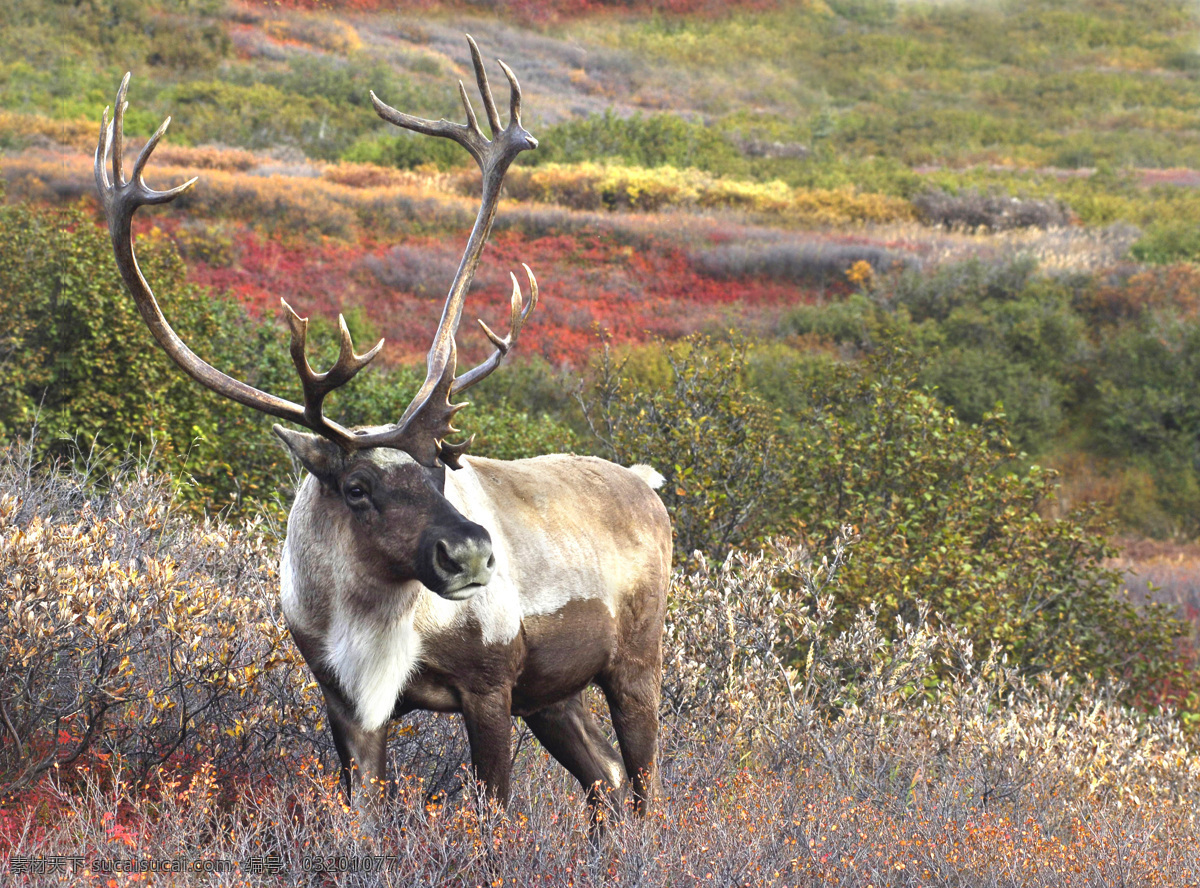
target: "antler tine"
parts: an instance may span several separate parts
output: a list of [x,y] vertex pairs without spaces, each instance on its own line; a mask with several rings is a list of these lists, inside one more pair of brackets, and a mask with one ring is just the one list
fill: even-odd
[[[460,80],[458,84],[460,96],[468,122],[467,127],[481,138],[485,138],[478,124],[477,118],[463,82]],[[480,159],[476,157],[477,162]]]
[[129,84],[131,77],[131,72],[127,72],[124,76],[118,90],[114,104],[113,131],[111,144],[113,175],[114,184],[118,186],[125,184],[123,176],[123,118],[128,106],[126,99]]
[[[150,191],[144,180],[144,170],[149,159],[161,139],[165,134],[172,120],[172,116],[167,116],[143,147],[135,161],[131,174],[130,180],[146,191]],[[194,177],[182,186],[176,186],[181,190],[198,180]],[[157,194],[168,194],[169,192],[157,192]]]
[[107,161],[111,136],[111,125],[109,121],[109,112],[110,108],[106,106],[102,115],[99,137],[94,157],[94,173],[97,189],[103,201],[107,202],[111,185],[107,170]]
[[339,330],[340,334],[339,355],[334,365],[325,373],[318,373],[313,370],[307,358],[306,345],[308,318],[303,318],[282,298],[281,303],[285,309],[292,336],[290,353],[300,379],[304,396],[304,415],[310,428],[324,427],[327,423],[322,411],[322,404],[326,395],[348,382],[378,355],[384,344],[383,338],[367,353],[360,355],[355,353],[351,336],[343,315],[339,314]]
[[501,125],[480,52],[476,43],[470,35],[466,35],[470,49],[477,83],[485,109],[493,136],[496,137],[501,131]]
[[497,61],[508,79],[510,86],[510,122],[521,123],[522,94],[520,86],[515,74],[508,65],[498,58]]
[[454,397],[487,376],[497,368],[515,344],[522,328],[538,302],[538,284],[529,266],[522,263],[529,281],[531,294],[528,303],[525,302],[516,276],[510,272],[513,288],[511,296],[510,331],[508,335],[502,338],[492,331],[482,319],[477,321],[496,349],[485,361],[455,379],[450,389],[450,396]]
[[[521,91],[515,75],[504,63],[500,63],[511,88],[510,102],[511,118],[507,126],[502,129],[481,56],[473,38],[467,37],[480,94],[494,137],[489,141],[481,132],[462,83],[459,88],[468,120],[466,125],[445,121],[430,121],[400,112],[371,96],[380,116],[396,125],[426,134],[450,138],[467,148],[483,172],[481,204],[458,270],[450,287],[438,327],[428,354],[426,379],[393,430],[384,434],[388,443],[404,441],[406,448],[419,460],[432,461],[439,454],[453,455],[453,449],[442,440],[453,430],[449,421],[461,406],[450,403],[451,396],[491,372],[500,357],[455,380],[456,348],[454,339],[460,322],[465,298],[479,264],[495,216],[503,180],[509,166],[521,151],[537,147],[537,140],[520,125]],[[517,307],[514,311],[514,329],[524,321],[518,287]],[[505,342],[484,327],[494,343]],[[424,438],[429,444],[413,443],[413,437]],[[506,343],[499,357],[511,346]]]
[[[168,117],[147,142],[134,163],[129,180],[125,180],[123,166],[123,121],[130,75],[126,73],[118,92],[111,122],[105,108],[95,158],[95,177],[106,215],[118,269],[143,318],[158,343],[185,372],[206,387],[237,402],[276,417],[303,425],[333,440],[348,451],[361,447],[362,438],[320,415],[320,403],[327,392],[349,380],[379,352],[382,342],[364,356],[355,355],[343,320],[342,325],[342,349],[335,367],[326,374],[314,374],[303,355],[307,321],[292,322],[293,358],[298,337],[301,357],[308,374],[300,369],[305,392],[305,407],[263,392],[214,368],[194,353],[169,325],[135,257],[131,219],[139,206],[169,202],[193,185],[196,177],[165,191],[152,190],[144,181],[144,168],[171,121]],[[106,167],[111,158],[112,178]]]

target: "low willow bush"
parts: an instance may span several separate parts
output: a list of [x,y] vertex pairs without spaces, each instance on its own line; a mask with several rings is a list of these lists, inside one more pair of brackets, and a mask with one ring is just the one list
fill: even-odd
[[[333,762],[318,691],[277,609],[279,529],[262,517],[238,524],[192,517],[172,490],[175,484],[146,465],[102,473],[103,487],[84,468],[37,469],[27,447],[0,452],[0,702],[5,744],[0,749],[0,797],[37,785],[42,775],[64,773],[69,766],[106,762],[129,779],[140,780],[164,770],[191,773],[202,764],[220,772],[273,780],[287,774],[302,753]],[[445,751],[428,735],[414,741],[434,755],[433,783],[437,783]]]
[[[518,727],[513,806],[505,813],[488,808],[465,778],[466,747],[455,717],[428,716],[396,724],[392,733],[392,797],[382,829],[372,833],[343,805],[316,691],[284,629],[275,604],[278,537],[270,525],[194,522],[173,507],[166,485],[143,467],[100,494],[80,472],[36,470],[21,452],[0,459],[0,698],[5,716],[0,831],[6,846],[6,874],[17,880],[30,858],[76,854],[91,862],[135,857],[181,859],[210,871],[179,875],[176,884],[276,885],[280,870],[301,884],[329,884],[320,866],[341,870],[338,884],[673,885],[677,884],[884,885],[1192,885],[1200,878],[1200,758],[1169,713],[1151,717],[1119,705],[1114,687],[1045,674],[1030,680],[915,601],[913,621],[884,627],[867,607],[844,629],[835,628],[840,578],[860,542],[844,527],[822,555],[778,539],[756,554],[733,552],[721,563],[696,559],[673,577],[666,630],[661,743],[665,797],[646,822],[617,817],[599,843],[590,843],[578,785]],[[110,884],[101,864],[63,880]]]

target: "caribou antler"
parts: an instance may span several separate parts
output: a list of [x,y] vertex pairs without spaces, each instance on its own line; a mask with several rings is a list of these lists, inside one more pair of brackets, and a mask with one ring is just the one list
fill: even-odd
[[[125,179],[123,165],[123,119],[127,106],[126,97],[130,76],[127,72],[119,88],[111,123],[108,108],[104,111],[94,165],[96,184],[104,206],[118,268],[147,326],[164,350],[183,370],[206,387],[241,404],[306,427],[333,440],[348,451],[370,445],[365,438],[322,416],[321,403],[328,392],[348,381],[380,352],[382,340],[365,355],[355,355],[343,317],[339,317],[342,338],[340,355],[332,370],[322,374],[313,372],[304,355],[307,319],[301,319],[288,307],[292,336],[291,353],[301,377],[305,400],[303,406],[259,390],[220,371],[201,359],[183,342],[168,323],[136,260],[132,234],[132,216],[138,207],[172,201],[198,181],[195,177],[172,189],[157,191],[147,187],[143,177],[146,163],[171,122],[169,116],[147,142],[135,162],[129,179]],[[111,158],[111,180],[107,168]]]
[[480,322],[497,351],[481,364],[456,379],[456,337],[465,298],[477,268],[495,217],[502,181],[509,166],[521,151],[536,148],[538,141],[521,126],[522,93],[516,75],[502,60],[498,62],[510,84],[510,119],[507,127],[502,128],[480,53],[475,41],[468,35],[475,75],[492,134],[491,141],[482,132],[462,81],[458,87],[468,123],[460,125],[446,120],[432,121],[400,112],[370,94],[378,115],[392,124],[418,133],[451,139],[464,147],[475,159],[483,174],[481,205],[466,248],[448,294],[443,313],[428,354],[426,379],[396,426],[395,436],[418,461],[429,462],[431,446],[435,455],[454,468],[470,441],[455,446],[445,443],[445,436],[458,431],[451,425],[454,414],[467,404],[451,404],[452,397],[490,374],[510,350],[537,300],[537,284],[527,265],[532,298],[526,306],[515,276],[509,336],[501,338]]
[[[456,336],[465,297],[472,281],[495,216],[502,180],[510,164],[521,151],[537,147],[537,141],[520,125],[521,90],[510,67],[500,62],[511,88],[509,125],[502,129],[477,45],[468,35],[476,77],[493,136],[490,141],[483,135],[461,81],[459,86],[468,121],[465,125],[419,118],[397,111],[370,94],[380,117],[412,131],[454,139],[471,153],[483,171],[483,199],[428,355],[426,379],[397,424],[368,434],[352,432],[322,415],[322,405],[327,393],[345,384],[376,357],[383,345],[383,339],[365,354],[357,355],[343,317],[339,315],[340,351],[334,366],[325,373],[314,372],[306,357],[307,319],[299,317],[285,301],[291,333],[290,352],[303,388],[303,406],[259,390],[220,371],[194,354],[169,325],[136,260],[132,234],[132,216],[139,206],[170,202],[193,185],[196,178],[163,192],[148,188],[143,177],[146,163],[170,123],[169,116],[143,147],[126,181],[123,166],[123,122],[130,74],[126,74],[118,91],[112,121],[106,107],[95,157],[95,179],[105,210],[119,270],[153,336],[176,363],[201,384],[241,404],[306,427],[350,451],[373,447],[393,447],[405,450],[421,463],[433,466],[439,458],[455,469],[471,440],[455,445],[445,443],[445,436],[455,432],[451,418],[467,403],[453,404],[450,399],[491,373],[508,353],[537,301],[537,282],[526,265],[532,298],[526,304],[514,274],[509,335],[501,338],[480,320],[483,330],[497,350],[477,367],[456,378]],[[107,168],[111,158],[112,177]]]

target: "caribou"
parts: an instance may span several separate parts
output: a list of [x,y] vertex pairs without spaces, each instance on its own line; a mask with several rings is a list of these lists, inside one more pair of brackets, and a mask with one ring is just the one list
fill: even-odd
[[[120,84],[111,118],[104,109],[94,171],[118,268],[152,336],[183,371],[219,395],[309,430],[273,428],[305,471],[289,516],[280,565],[281,603],[287,626],[324,696],[344,789],[352,806],[376,820],[386,797],[386,741],[389,721],[417,709],[463,715],[474,774],[490,797],[504,805],[510,797],[512,717],[520,716],[538,740],[584,787],[594,823],[605,808],[646,811],[656,794],[663,623],[672,547],[669,518],[655,490],[663,478],[647,466],[624,467],[596,458],[564,453],[506,462],[466,455],[474,436],[453,444],[456,397],[494,371],[511,350],[538,299],[537,282],[526,265],[529,299],[513,274],[509,335],[502,337],[478,321],[494,348],[484,362],[458,375],[455,338],[467,294],[494,220],[506,170],[520,152],[538,145],[521,124],[522,92],[514,72],[499,61],[510,88],[509,124],[502,126],[478,46],[467,36],[475,77],[492,136],[484,136],[463,83],[458,84],[467,123],[427,120],[396,110],[370,94],[378,116],[401,128],[458,142],[482,171],[482,201],[428,352],[426,378],[400,419],[386,425],[347,429],[322,413],[324,396],[350,380],[379,354],[383,341],[359,355],[340,315],[340,354],[330,370],[315,373],[306,356],[307,321],[283,301],[303,405],[264,392],[215,368],[194,353],[171,329],[133,253],[132,218],[138,206],[168,203],[196,183],[196,177],[163,192],[144,183],[146,163],[171,122],[168,117],[144,145],[126,176],[122,142],[129,74]],[[619,758],[584,700],[584,691],[594,683],[606,699],[620,751]]]

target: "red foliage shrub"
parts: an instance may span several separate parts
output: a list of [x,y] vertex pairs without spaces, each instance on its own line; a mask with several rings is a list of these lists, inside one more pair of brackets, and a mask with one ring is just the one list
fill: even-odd
[[1144,312],[1159,309],[1170,309],[1188,316],[1194,316],[1200,308],[1200,267],[1190,263],[1177,263],[1166,266],[1126,266],[1115,270],[1108,275],[1100,286],[1085,291],[1076,299],[1076,307],[1099,323],[1114,324],[1141,316]]
[[[699,330],[751,323],[754,318],[773,317],[782,307],[808,300],[806,292],[793,284],[757,277],[717,281],[703,274],[683,249],[658,242],[637,250],[590,233],[535,237],[510,231],[494,234],[476,278],[468,317],[482,317],[491,325],[504,324],[510,271],[519,273],[524,261],[538,277],[542,298],[522,348],[537,352],[553,363],[581,364],[595,349],[597,332],[603,331],[615,342],[637,342],[653,337],[674,339]],[[245,229],[235,238],[237,259],[223,268],[193,261],[189,274],[198,283],[232,292],[255,313],[271,315],[283,297],[303,315],[330,316],[354,307],[363,309],[390,344],[385,353],[390,360],[407,360],[423,356],[464,245],[459,237],[411,236],[392,244],[341,245],[332,241],[295,243],[271,240]],[[464,324],[460,336],[465,361],[484,357],[489,346],[474,324]]]

